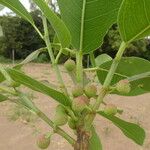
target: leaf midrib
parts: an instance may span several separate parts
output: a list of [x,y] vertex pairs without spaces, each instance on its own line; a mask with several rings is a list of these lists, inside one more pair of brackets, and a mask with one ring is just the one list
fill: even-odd
[[134,81],[148,77],[150,77],[150,71],[148,72],[146,72],[132,76],[127,79],[131,82]]
[[[142,30],[142,31],[137,34],[132,38],[128,41],[127,42],[127,43],[131,43],[133,41],[145,32],[150,29],[150,25],[149,25]],[[144,5],[144,11],[147,22],[150,23],[150,22],[147,17],[147,13],[145,9],[145,2]],[[125,32],[125,36],[126,38],[126,34]],[[124,21],[125,21],[125,20],[124,19]]]
[[[21,84],[28,86],[26,87],[30,87],[30,88],[42,93],[43,93],[42,90],[37,87],[33,85],[28,82],[26,82],[23,80],[20,81],[20,80],[17,82],[23,83]],[[63,96],[63,100],[64,98],[64,97],[62,93],[57,91],[54,89],[53,89],[50,87],[42,83],[38,83],[44,86],[44,89],[43,90],[45,94],[51,97],[52,97],[49,93],[45,88],[50,88],[48,89],[52,92],[53,91],[57,92]],[[8,69],[8,71],[12,71],[10,72],[14,74],[12,75],[16,77],[16,79],[18,79],[18,75],[16,73],[22,74],[20,72],[12,69]],[[37,80],[31,78],[31,77],[25,75],[26,77],[25,76],[26,80],[34,80],[34,82],[38,82],[40,81],[35,81]],[[67,107],[68,103],[65,99],[65,104]]]
[[150,25],[148,26],[144,29],[138,34],[137,34],[130,40],[126,42],[130,43],[136,39],[138,37],[143,34],[143,33],[149,29],[150,29]]

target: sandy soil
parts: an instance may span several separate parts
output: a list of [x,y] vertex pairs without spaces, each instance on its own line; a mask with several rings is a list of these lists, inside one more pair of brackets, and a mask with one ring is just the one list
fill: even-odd
[[[145,128],[146,132],[146,139],[145,143],[143,147],[137,145],[123,135],[118,128],[117,128],[104,118],[97,117],[95,121],[95,125],[97,128],[98,134],[100,135],[104,150],[150,150],[150,94],[147,94],[136,97],[122,97],[114,95],[106,97],[106,101],[115,104],[122,109],[124,109],[124,113],[121,117],[129,121],[140,124],[141,126]],[[0,150],[38,150],[35,143],[38,135],[35,131],[35,129],[40,130],[40,132],[46,132],[52,130],[48,126],[39,119],[34,124],[27,124],[22,121],[10,121],[8,118],[10,111],[13,106],[10,102],[5,102],[0,104]],[[45,64],[29,64],[24,67],[25,71],[30,75],[35,77],[39,80],[48,80],[52,83],[57,83],[56,77],[52,69],[49,65]],[[56,105],[56,102],[47,97],[42,94],[34,92],[35,96],[35,102],[40,108],[42,110],[51,118],[53,117],[54,113],[54,109]],[[48,150],[72,150],[72,148],[64,139],[57,135],[54,135],[52,139],[51,145]],[[63,77],[69,88],[70,88],[72,84],[71,81],[65,72],[61,66],[61,69],[63,73]],[[66,126],[62,128],[68,129],[68,132],[72,134]]]

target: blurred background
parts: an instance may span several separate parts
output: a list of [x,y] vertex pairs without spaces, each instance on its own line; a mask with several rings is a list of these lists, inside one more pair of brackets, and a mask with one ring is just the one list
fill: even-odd
[[[25,58],[31,53],[36,50],[40,48],[45,47],[44,43],[42,40],[30,24],[18,16],[17,16],[11,11],[7,8],[4,8],[0,13],[0,27],[1,25],[0,34],[0,62],[11,62],[13,58],[17,61],[19,61]],[[107,34],[104,39],[104,42],[101,48],[97,49],[95,52],[95,56],[97,56],[103,53],[107,53],[108,54],[112,57],[114,57],[120,45],[121,41],[119,34],[118,28],[116,24],[114,24],[109,30]],[[144,58],[148,60],[150,60],[150,39],[146,38],[136,42],[134,42],[129,46],[127,51],[125,52],[124,56],[135,56]],[[31,14],[37,26],[41,32],[43,32],[42,21],[40,17],[41,16],[40,12],[35,4],[30,0],[23,1],[24,0],[21,1]],[[34,61],[40,63],[49,62],[49,58],[48,54],[44,52],[44,53],[39,54],[41,55]],[[55,13],[59,16],[59,12],[56,1],[54,0],[53,0],[51,4],[50,4]],[[54,32],[50,24],[49,23],[49,28],[51,43],[53,40],[54,36]],[[63,63],[67,58],[69,56],[62,56],[59,63]],[[87,60],[85,55],[85,65]]]

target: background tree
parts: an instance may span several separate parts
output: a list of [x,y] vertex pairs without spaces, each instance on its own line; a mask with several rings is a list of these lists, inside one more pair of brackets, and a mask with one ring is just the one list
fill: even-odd
[[[15,50],[15,59],[22,59],[26,57],[32,52],[42,47],[45,47],[43,40],[41,39],[37,33],[30,24],[21,18],[16,16],[4,16],[0,17],[0,23],[3,29],[4,35],[4,36],[0,38],[0,54],[7,58],[12,58],[12,50]],[[36,11],[31,12],[31,14],[37,26],[41,32],[43,32],[42,20],[41,20],[39,11],[38,10],[34,10]],[[50,25],[49,26],[51,40],[53,38],[54,34],[54,32]]]
[[[105,35],[104,42],[101,48],[96,51],[96,55],[103,54],[101,53],[106,53],[112,57],[113,57],[113,59],[116,54],[121,43],[121,39],[119,33],[118,27],[115,23],[110,29],[106,36]],[[150,43],[148,39],[146,38],[138,41],[136,41],[132,42],[129,46],[124,54],[124,56],[128,57],[129,56],[136,56],[144,58],[150,60]]]

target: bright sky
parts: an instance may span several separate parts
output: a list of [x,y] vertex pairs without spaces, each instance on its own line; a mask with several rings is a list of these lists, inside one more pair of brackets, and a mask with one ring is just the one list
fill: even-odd
[[[30,7],[29,0],[20,0],[21,3],[25,6],[28,11]],[[0,12],[0,15],[6,14],[8,12],[12,12],[7,8],[6,8]]]

